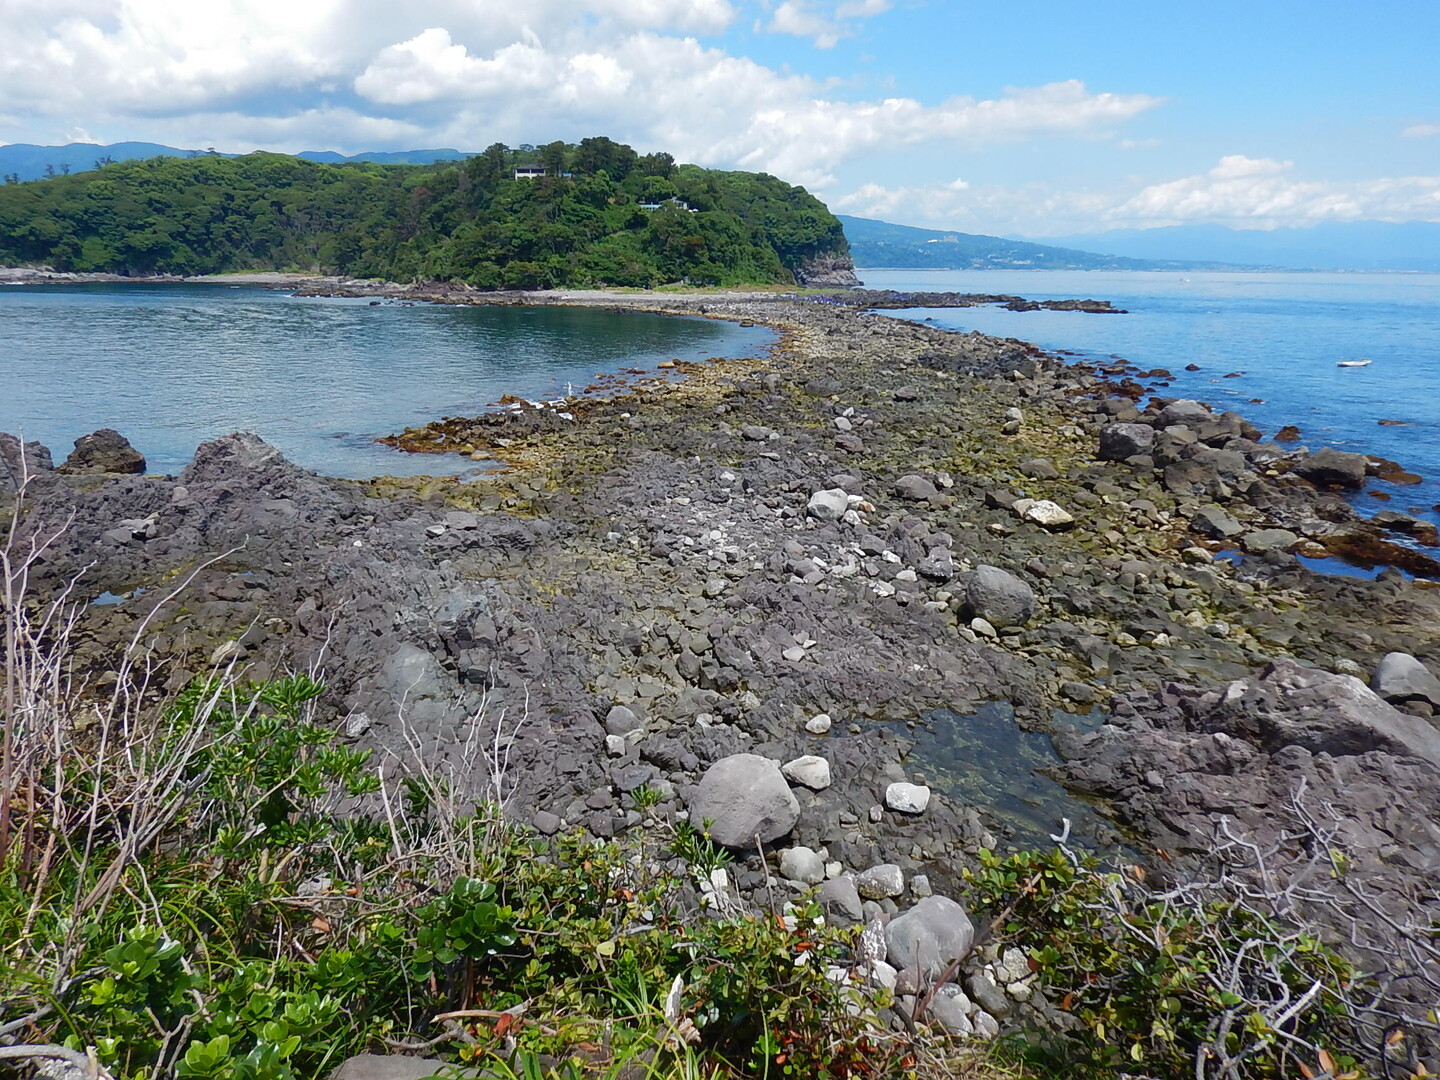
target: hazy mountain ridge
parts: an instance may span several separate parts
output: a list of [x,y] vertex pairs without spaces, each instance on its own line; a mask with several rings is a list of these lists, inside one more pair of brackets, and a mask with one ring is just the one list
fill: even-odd
[[[123,142],[112,144],[73,143],[62,146],[47,146],[19,143],[0,146],[0,176],[15,177],[20,181],[41,179],[54,174],[76,173],[94,169],[106,159],[116,162],[157,157],[191,158],[205,156],[232,158],[240,155],[204,150],[190,150],[146,142]],[[448,148],[386,152],[368,152],[348,156],[332,151],[305,151],[292,156],[321,163],[367,162],[382,164],[429,164],[436,161],[460,160],[475,155]]]
[[1150,270],[1193,270],[1224,267],[1192,262],[1111,255],[996,236],[926,229],[843,215],[836,215],[844,227],[855,266],[871,268],[934,269]]
[[1347,270],[1440,272],[1440,223],[1417,221],[1398,223],[1363,221],[1344,223],[1323,223],[1305,228],[1283,228],[1270,231],[1232,229],[1217,225],[1176,226],[1142,230],[1120,230],[1047,238],[1049,244],[1082,247],[1120,257],[1144,259],[1169,258],[1260,265],[1300,270]]

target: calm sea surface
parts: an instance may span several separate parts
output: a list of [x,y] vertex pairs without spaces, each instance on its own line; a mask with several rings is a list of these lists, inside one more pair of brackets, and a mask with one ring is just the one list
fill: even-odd
[[[901,290],[1007,293],[1034,299],[1092,298],[1109,300],[1131,314],[1101,315],[1067,312],[1012,312],[997,308],[895,312],[909,318],[933,317],[937,324],[1030,341],[1048,349],[1071,351],[1086,359],[1122,358],[1147,370],[1162,366],[1175,376],[1164,395],[1196,398],[1240,412],[1271,436],[1286,423],[1301,427],[1303,444],[1379,454],[1426,478],[1420,486],[1388,489],[1389,502],[1363,496],[1356,501],[1367,512],[1386,506],[1440,521],[1434,507],[1440,502],[1440,275],[949,271],[860,271],[867,287]],[[1368,368],[1338,368],[1337,361],[1371,358]],[[1401,421],[1405,426],[1383,426],[1380,420]],[[1200,372],[1183,371],[1192,362]]]
[[146,456],[151,472],[175,472],[185,465],[199,442],[239,429],[255,431],[298,463],[329,475],[361,478],[382,474],[453,473],[472,466],[455,456],[410,455],[374,444],[373,438],[447,415],[475,415],[506,392],[534,398],[581,390],[599,373],[634,367],[653,371],[662,360],[749,356],[772,341],[771,331],[709,320],[578,309],[433,306],[332,299],[304,299],[253,286],[124,284],[0,287],[0,429],[43,442],[61,461],[77,437],[101,427],[117,428]]

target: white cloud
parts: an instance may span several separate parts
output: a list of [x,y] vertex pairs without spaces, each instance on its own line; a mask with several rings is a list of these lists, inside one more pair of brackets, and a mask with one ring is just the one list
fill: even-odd
[[1328,221],[1387,220],[1440,220],[1440,175],[1387,178],[1348,182],[1300,180],[1292,176],[1293,162],[1228,154],[1206,173],[1142,187],[1139,191],[1068,189],[1032,184],[1018,187],[957,185],[941,183],[889,188],[870,183],[830,200],[832,210],[928,227],[994,234],[1041,236],[1108,228],[1145,228],[1205,222],[1250,229],[1306,226]]
[[[701,164],[769,171],[795,183],[826,187],[846,162],[926,144],[960,149],[1026,139],[1106,133],[1159,103],[1150,95],[1097,93],[1075,80],[930,103],[904,96],[851,100],[833,84],[738,57],[707,40],[735,23],[742,5],[720,0],[304,0],[0,0],[6,45],[0,51],[0,116],[26,117],[21,137],[47,142],[81,126],[102,141],[141,138],[199,147],[362,150],[438,146],[475,150],[495,141],[537,142],[602,133]],[[820,18],[829,29],[810,29],[819,39],[886,12],[893,0],[767,0],[763,10],[772,22]]]
[[881,15],[891,8],[891,0],[849,0],[839,3],[823,4],[816,0],[782,0],[763,29],[773,32],[812,39],[815,46],[822,49],[832,49],[841,38],[853,35],[855,31],[853,20]]
[[516,43],[481,56],[455,41],[449,31],[432,27],[409,40],[382,49],[354,82],[356,92],[378,104],[390,106],[442,102],[462,109],[447,122],[444,136],[451,144],[482,145],[507,132],[535,141],[546,131],[581,131],[599,124],[615,135],[671,150],[684,160],[772,172],[796,183],[825,187],[840,164],[863,154],[931,142],[970,146],[1035,136],[1075,134],[1116,125],[1158,103],[1145,95],[1093,94],[1078,80],[1013,91],[988,101],[959,96],[929,107],[907,97],[849,103],[826,96],[826,88],[812,79],[780,73],[688,38],[639,31],[613,40],[605,51]]
[[1440,134],[1440,124],[1432,123],[1411,125],[1401,132],[1402,137],[1415,139],[1435,137]]
[[1228,155],[1207,173],[1149,186],[1106,213],[1113,222],[1146,227],[1205,221],[1245,228],[1272,228],[1330,221],[1440,219],[1440,176],[1418,176],[1342,182],[1298,179],[1292,176],[1293,162]]

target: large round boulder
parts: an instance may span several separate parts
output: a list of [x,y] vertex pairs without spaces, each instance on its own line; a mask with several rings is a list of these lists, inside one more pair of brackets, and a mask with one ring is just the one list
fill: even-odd
[[885,929],[889,963],[900,970],[915,968],[928,980],[938,978],[950,963],[966,954],[974,941],[975,929],[963,907],[949,898],[937,895],[924,898],[908,911],[892,920]]
[[768,843],[786,835],[794,826],[799,816],[799,806],[777,762],[754,754],[735,754],[717,761],[704,774],[689,803],[689,820],[697,828],[706,827],[713,842],[732,849],[753,849],[758,841]]
[[1009,572],[993,566],[982,564],[969,575],[966,587],[966,603],[972,615],[984,619],[997,629],[1023,625],[1033,616],[1036,606],[1035,594],[1028,584]]

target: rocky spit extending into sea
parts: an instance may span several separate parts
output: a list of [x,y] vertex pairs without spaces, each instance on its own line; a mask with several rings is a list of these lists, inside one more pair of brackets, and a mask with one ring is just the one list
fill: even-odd
[[[296,467],[256,436],[237,434],[203,444],[180,476],[151,476],[113,432],[86,439],[64,467],[31,443],[26,529],[69,522],[31,581],[38,597],[80,576],[80,595],[105,599],[83,612],[76,665],[100,686],[144,618],[140,648],[164,663],[168,687],[232,661],[255,677],[311,665],[323,671],[335,724],[353,744],[401,762],[415,752],[493,795],[494,776],[472,767],[476,739],[506,758],[502,795],[510,817],[547,834],[578,828],[604,839],[643,825],[634,792],[659,792],[658,814],[707,820],[738,861],[698,889],[723,907],[776,888],[792,898],[815,887],[838,920],[891,919],[887,954],[903,978],[917,947],[942,960],[969,945],[957,875],[981,847],[1006,846],[1014,824],[956,799],[912,753],[916,724],[958,722],[986,702],[1010,702],[1020,725],[1048,731],[1058,710],[1090,719],[1055,731],[1059,781],[1109,814],[1118,840],[1162,878],[1201,864],[1223,827],[1277,853],[1276,874],[1302,865],[1296,804],[1333,827],[1383,911],[1434,910],[1440,860],[1440,591],[1393,568],[1374,580],[1312,573],[1295,554],[1359,556],[1433,574],[1434,528],[1402,514],[1362,521],[1343,495],[1396,473],[1389,462],[1270,441],[1239,415],[1149,394],[1164,375],[1073,366],[1021,342],[955,333],[874,314],[840,297],[556,294],[499,300],[588,304],[758,322],[779,331],[773,351],[749,360],[683,365],[667,377],[555,403],[527,403],[395,434],[395,444],[435,454],[436,475],[488,458],[505,466],[482,480],[332,481]],[[979,951],[952,1009],[954,1029],[989,1031],[1011,1016],[1059,1020],[1015,956]],[[453,302],[494,302],[478,294],[328,284],[328,292]],[[21,447],[6,439],[7,475],[18,476]]]

